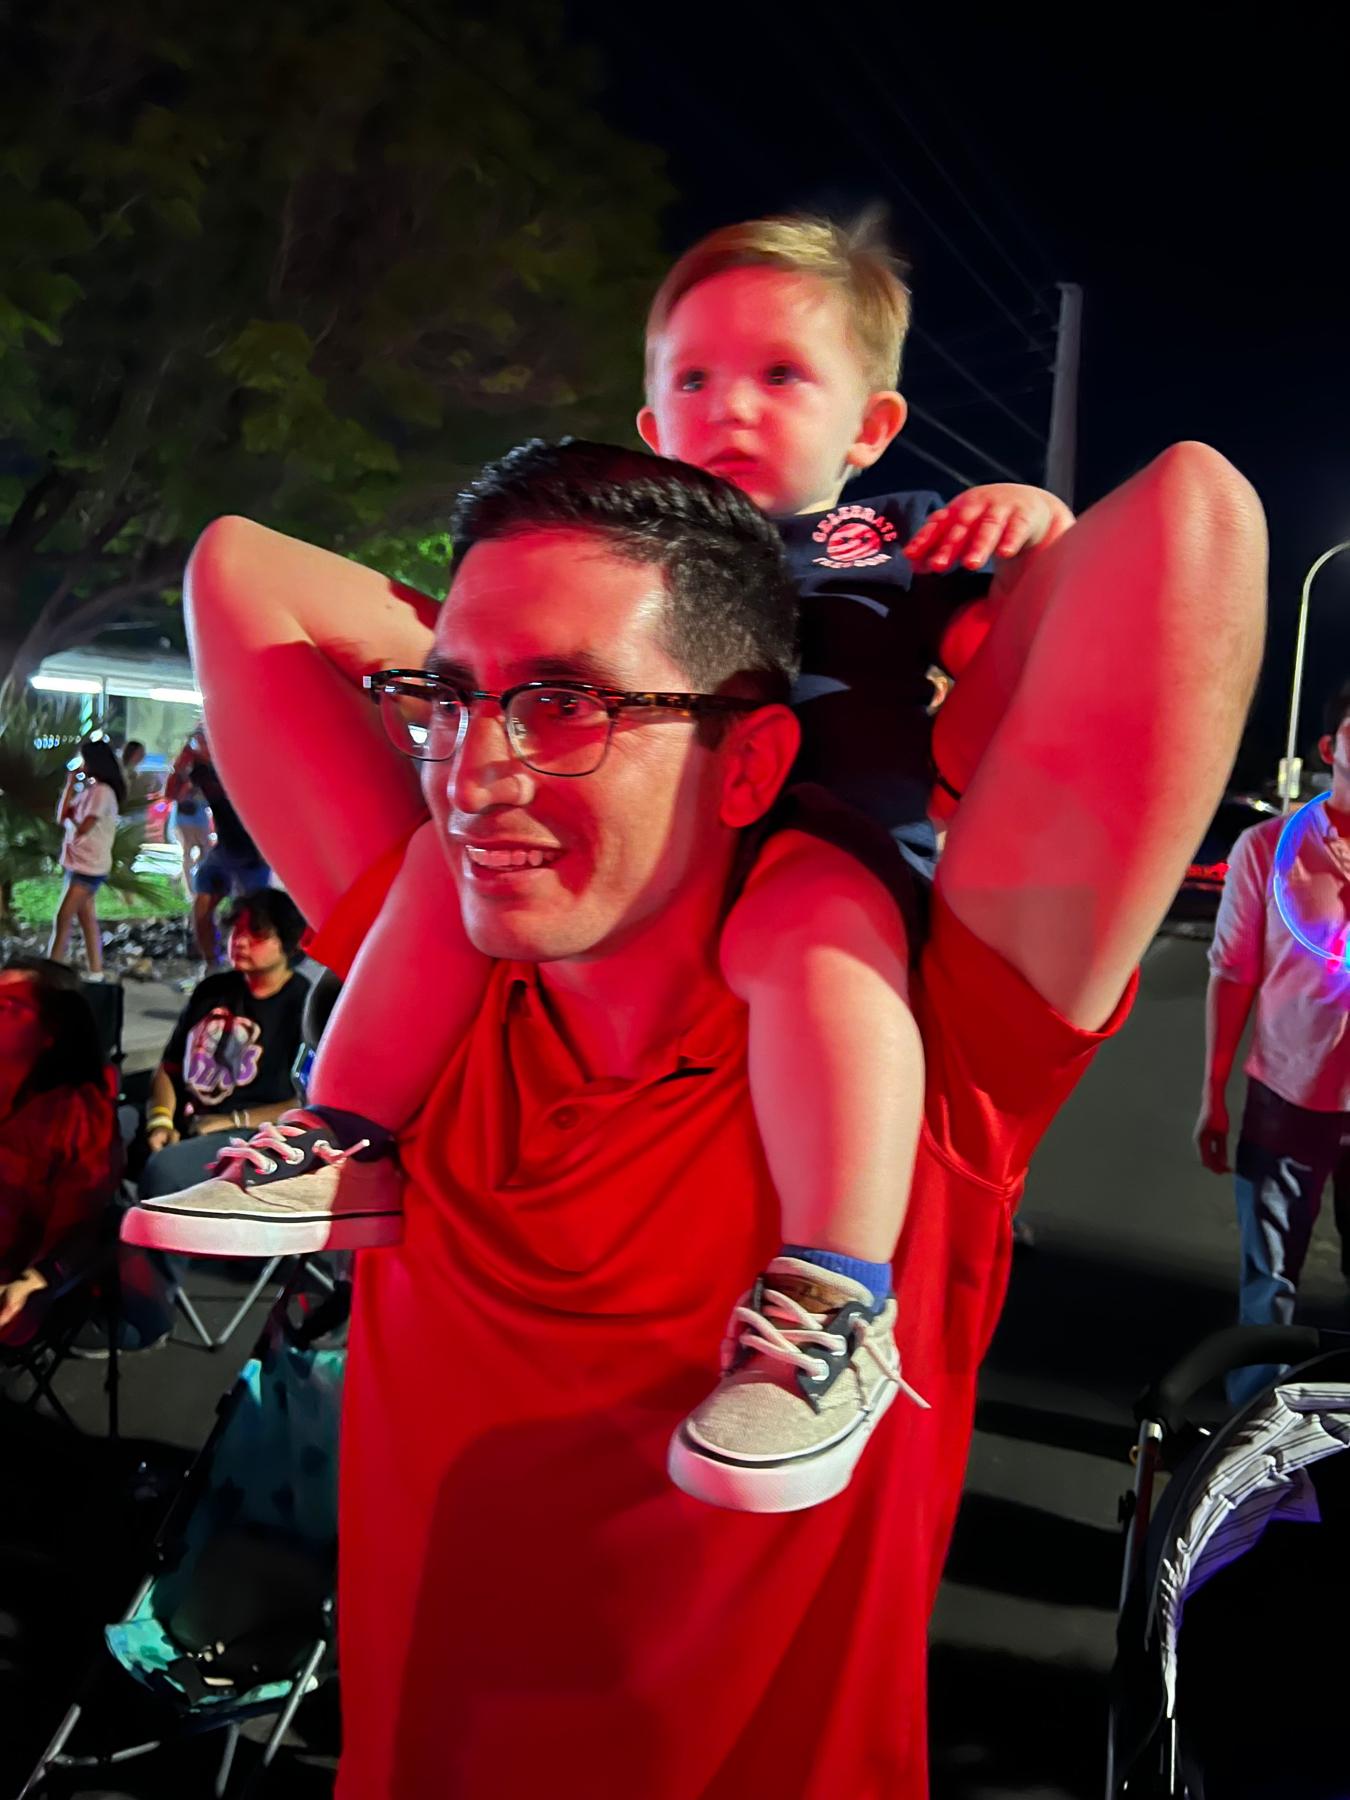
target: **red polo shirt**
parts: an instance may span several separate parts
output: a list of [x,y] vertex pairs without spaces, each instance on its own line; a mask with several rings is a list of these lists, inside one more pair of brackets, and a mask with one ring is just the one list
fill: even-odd
[[843,1496],[808,1512],[772,1518],[703,1507],[668,1484],[664,1455],[674,1425],[709,1390],[730,1305],[780,1243],[778,1212],[749,1105],[743,1008],[711,986],[697,1028],[666,1047],[639,1081],[587,1081],[552,1026],[532,968],[499,965],[474,1029],[433,1093],[406,1153],[411,1177],[404,1244],[359,1256],[343,1438],[340,1609],[345,1741],[340,1800],[430,1800],[547,1795],[554,1800],[742,1800],[749,1793],[804,1800],[919,1800],[926,1792],[925,1630],[960,1493],[971,1427],[976,1371],[1001,1305],[1009,1261],[1010,1219],[1034,1145],[1106,1034],[1073,1030],[944,909],[939,897],[915,992],[928,1064],[927,1115],[897,1270],[904,1371],[933,1409],[896,1401]]

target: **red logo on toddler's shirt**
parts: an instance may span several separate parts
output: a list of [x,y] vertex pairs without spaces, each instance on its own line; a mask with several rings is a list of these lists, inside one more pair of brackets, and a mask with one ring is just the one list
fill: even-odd
[[822,546],[822,553],[812,559],[817,565],[837,569],[880,566],[891,560],[894,554],[893,546],[898,534],[895,526],[872,507],[856,504],[834,509],[823,517],[812,535],[813,542]]

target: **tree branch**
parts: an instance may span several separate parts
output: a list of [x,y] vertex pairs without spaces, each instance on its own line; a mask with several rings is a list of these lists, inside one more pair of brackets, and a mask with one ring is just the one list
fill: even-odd
[[78,485],[68,473],[49,467],[22,498],[5,532],[3,542],[6,550],[19,550],[39,541],[64,515],[72,503],[78,490]]
[[26,670],[57,649],[80,643],[121,610],[133,607],[140,611],[148,597],[169,584],[183,570],[185,558],[181,548],[162,551],[135,575],[82,602],[63,618],[58,618],[59,606],[69,594],[69,583],[65,583],[50,597],[14,653],[14,666]]
[[176,571],[180,573],[184,564],[180,556],[158,573],[135,582],[123,583],[84,603],[60,622],[61,637],[74,641],[91,635],[114,615],[129,608],[143,609],[148,598],[167,585]]

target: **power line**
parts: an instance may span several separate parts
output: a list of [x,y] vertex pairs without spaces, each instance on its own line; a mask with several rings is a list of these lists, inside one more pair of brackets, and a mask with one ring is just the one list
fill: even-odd
[[1052,354],[1033,353],[1028,346],[990,346],[972,351],[944,334],[943,343],[949,354],[960,357],[964,365],[1000,392],[1006,391],[1006,384],[1014,380],[1038,380],[1047,377],[1053,370]]
[[960,374],[993,405],[1043,448],[1046,441],[1044,435],[1033,428],[978,379],[969,369],[928,334],[915,328],[913,335],[930,348],[945,362]]
[[[936,222],[884,158],[879,158],[883,170],[961,263],[976,282],[1027,341],[1028,348],[1040,357],[1047,352],[1023,320],[1014,314],[944,230]],[[928,334],[916,328],[914,334],[968,381],[988,401],[1004,413],[1040,445],[1046,441],[990,390],[953,355]],[[535,124],[544,125],[545,121],[515,93],[477,66],[468,64],[475,76],[512,104],[518,112]],[[442,45],[447,42],[407,0],[393,0],[394,10],[426,37]],[[974,485],[969,477],[934,455],[911,443],[907,445],[916,454],[967,486]],[[925,414],[926,420],[969,449],[990,467],[1012,474],[1005,466]]]
[[[976,137],[960,128],[964,110],[963,99],[952,103],[950,86],[943,83],[944,68],[940,73],[932,59],[923,55],[917,34],[912,34],[906,48],[906,61],[909,66],[911,87],[917,88],[921,83],[924,93],[940,104],[945,121],[960,135],[969,160],[988,188],[997,198],[1003,190],[999,181],[991,174]],[[1043,245],[1028,227],[1023,212],[1005,202],[1000,203],[999,211],[1011,221],[1041,266],[1048,271],[1053,265]],[[914,65],[922,65],[924,73],[920,78]]]
[[1026,341],[1006,342],[1007,330],[1003,318],[986,318],[981,321],[960,326],[945,335],[950,346],[963,352],[988,350],[996,354],[1025,356],[1039,353],[1049,358],[1053,356],[1053,333],[1037,338],[1034,344]]
[[958,398],[954,383],[952,390],[940,393],[934,404],[940,416],[945,418],[961,414],[978,415],[980,420],[996,424],[989,413],[987,402],[978,395],[972,393]]
[[896,173],[892,165],[883,157],[877,157],[881,169],[891,182],[908,200],[938,238],[957,259],[976,283],[988,296],[1019,332],[1034,346],[1036,339],[1028,326],[1005,302],[945,230],[941,227],[909,188]]
[[962,490],[979,485],[969,474],[957,469],[920,445],[914,443],[906,434],[897,442],[900,450],[909,452],[937,468],[959,483]]
[[1035,283],[1024,272],[949,171],[899,102],[891,88],[881,80],[875,68],[864,57],[861,62],[868,79],[945,181],[982,233],[1028,292],[1037,308],[1048,317],[1053,317],[1047,302]]
[[[924,332],[916,328],[913,335],[930,345],[936,353],[969,382],[989,402],[1006,414],[1042,448],[1045,440],[994,394],[953,355],[947,352]],[[1048,348],[1036,338],[1024,321],[1011,312],[976,271],[971,270],[979,284],[985,288],[1027,343],[1028,349],[1039,357],[1048,356]],[[666,76],[675,80],[694,106],[702,104],[704,96],[679,65],[671,65]],[[761,138],[754,136],[746,140],[752,147],[752,156],[765,173],[777,176],[779,172],[765,152]],[[776,47],[782,68],[788,73],[790,67],[774,22],[768,21],[771,26],[766,41]],[[926,217],[930,216],[903,183],[887,168],[897,187],[907,194],[918,211]],[[966,478],[939,459],[928,456],[929,460],[957,479]],[[635,34],[627,30],[628,19],[621,13],[614,16],[621,20],[631,42]],[[846,115],[849,128],[856,130],[856,116]],[[966,261],[959,249],[952,247],[959,260]],[[939,227],[933,226],[939,236],[949,243]],[[915,447],[915,454],[926,454]],[[835,101],[836,109],[845,116]]]
[[[925,221],[938,239],[962,265],[973,280],[1005,315],[1017,330],[1034,342],[1024,321],[1011,309],[950,236],[936,221],[896,171],[893,165],[880,149],[868,149],[869,157]],[[858,129],[858,111],[846,109],[838,92],[831,89],[830,99],[835,111],[848,128],[862,137]],[[776,15],[771,16],[767,5],[761,4],[758,10],[764,26],[766,41],[780,43],[782,23]],[[787,68],[786,53],[780,51],[780,61]]]
[[1006,476],[1009,480],[1021,483],[1024,478],[1022,474],[983,450],[977,445],[918,406],[911,404],[909,410],[911,416],[940,431],[977,457],[990,468]]

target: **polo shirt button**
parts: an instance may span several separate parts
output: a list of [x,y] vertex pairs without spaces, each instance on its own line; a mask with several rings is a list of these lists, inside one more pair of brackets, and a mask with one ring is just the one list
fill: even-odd
[[578,1109],[572,1106],[561,1106],[553,1113],[553,1123],[556,1129],[564,1131],[572,1129],[578,1122],[580,1115]]

